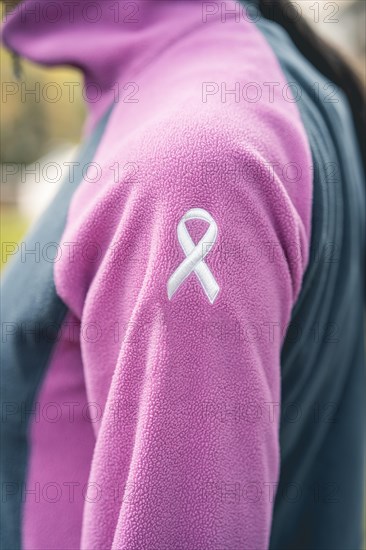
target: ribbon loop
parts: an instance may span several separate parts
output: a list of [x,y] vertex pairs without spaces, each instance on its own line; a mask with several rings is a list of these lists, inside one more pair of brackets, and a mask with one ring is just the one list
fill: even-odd
[[[204,260],[213,247],[216,241],[218,232],[216,222],[206,210],[199,208],[195,208],[188,211],[181,219],[177,227],[177,236],[182,249],[186,257],[169,279],[167,285],[168,297],[170,301],[175,293],[192,272],[196,274],[211,304],[213,304],[220,290],[219,286],[212,273]],[[209,227],[206,232],[197,245],[193,241],[186,227],[186,222],[195,219],[205,221],[209,223]]]

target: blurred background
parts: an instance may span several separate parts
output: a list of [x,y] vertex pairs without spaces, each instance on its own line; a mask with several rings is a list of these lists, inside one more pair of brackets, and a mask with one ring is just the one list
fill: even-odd
[[[62,173],[57,166],[62,167],[64,163],[73,159],[80,139],[86,114],[82,94],[82,77],[77,71],[66,68],[45,69],[20,59],[20,65],[14,61],[10,53],[0,48],[1,69],[0,134],[0,167],[1,171],[0,196],[0,231],[1,251],[0,268],[4,265],[3,243],[19,241],[29,226],[40,214],[56,192],[62,180]],[[365,39],[366,17],[366,0],[345,0],[338,2],[326,0],[299,0],[295,3],[319,33],[343,52],[366,85],[366,43]],[[70,82],[74,92],[70,101]]]

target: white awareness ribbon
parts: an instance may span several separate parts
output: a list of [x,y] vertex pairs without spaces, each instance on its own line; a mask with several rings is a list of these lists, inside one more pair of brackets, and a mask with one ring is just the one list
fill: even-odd
[[[195,272],[211,304],[213,304],[218,294],[220,289],[212,273],[204,260],[213,247],[217,238],[218,229],[216,223],[210,214],[206,210],[199,208],[195,208],[188,211],[181,219],[177,227],[177,234],[179,242],[186,257],[169,279],[167,285],[168,297],[170,301],[174,294],[191,273]],[[205,221],[209,223],[209,227],[204,235],[197,245],[194,243],[186,227],[186,222],[195,219]]]

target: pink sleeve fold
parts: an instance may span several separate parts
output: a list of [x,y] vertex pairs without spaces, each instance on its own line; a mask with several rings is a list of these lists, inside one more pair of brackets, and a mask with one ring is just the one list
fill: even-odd
[[95,261],[80,253],[73,262],[59,262],[55,276],[59,293],[81,319],[82,354],[88,399],[99,404],[104,412],[101,423],[94,426],[96,439],[89,480],[96,487],[95,498],[84,503],[82,548],[90,550],[99,548],[166,550],[248,549],[263,550],[268,547],[274,495],[279,473],[280,354],[291,311],[300,290],[308,258],[311,185],[309,172],[304,170],[302,180],[291,187],[283,181],[274,158],[283,164],[290,161],[310,165],[308,150],[297,121],[288,137],[289,148],[273,144],[273,158],[266,158],[233,122],[227,119],[216,126],[201,121],[179,124],[180,132],[178,139],[175,126],[157,128],[155,139],[140,140],[135,150],[136,174],[127,173],[118,184],[107,180],[81,215],[76,218],[80,197],[89,191],[84,189],[74,203],[65,241],[76,240],[87,248],[92,244],[100,253]]

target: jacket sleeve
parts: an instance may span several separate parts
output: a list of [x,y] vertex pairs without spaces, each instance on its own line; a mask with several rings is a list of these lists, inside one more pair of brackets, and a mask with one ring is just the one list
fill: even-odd
[[[65,241],[76,241],[86,253],[77,255],[73,262],[61,261],[57,267],[56,280],[59,293],[81,319],[82,351],[88,399],[103,410],[102,421],[94,425],[96,441],[89,480],[91,495],[85,502],[82,548],[98,548],[166,550],[268,548],[273,502],[279,471],[280,352],[293,305],[298,295],[307,261],[309,242],[310,183],[306,174],[293,193],[281,178],[279,169],[239,135],[193,127],[181,136],[178,144],[165,128],[163,144],[145,143],[136,171],[117,183],[111,181],[96,193],[95,199],[77,218],[78,198],[74,204]],[[310,161],[300,149],[296,161]]]

